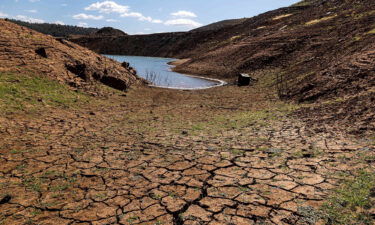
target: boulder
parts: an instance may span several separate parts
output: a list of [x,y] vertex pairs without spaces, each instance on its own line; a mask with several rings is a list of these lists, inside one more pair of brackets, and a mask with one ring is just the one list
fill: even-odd
[[248,86],[252,83],[256,81],[256,79],[252,78],[249,74],[243,73],[239,73],[238,76],[238,80],[237,82],[238,86]]

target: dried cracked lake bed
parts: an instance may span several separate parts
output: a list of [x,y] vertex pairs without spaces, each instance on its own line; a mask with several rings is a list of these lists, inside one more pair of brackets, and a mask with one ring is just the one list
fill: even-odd
[[0,117],[0,156],[0,224],[184,224],[319,224],[319,208],[341,179],[352,176],[359,168],[374,169],[375,164],[373,144],[367,140],[348,137],[338,129],[328,128],[320,132],[289,114],[294,107],[271,98],[259,89],[229,87],[191,92],[144,88],[136,88],[123,96],[116,94],[107,99],[93,101],[79,109],[62,109],[48,108],[35,114],[13,114]]

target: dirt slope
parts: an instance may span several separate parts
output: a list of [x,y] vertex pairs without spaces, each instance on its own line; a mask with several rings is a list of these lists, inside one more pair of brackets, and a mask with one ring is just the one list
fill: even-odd
[[142,81],[137,77],[135,72],[121,66],[121,64],[97,54],[87,49],[63,39],[57,40],[50,36],[45,35],[0,19],[0,72],[26,72],[50,77],[63,83],[66,83],[74,87],[88,89],[97,82],[99,82],[120,90],[125,90],[131,85]]

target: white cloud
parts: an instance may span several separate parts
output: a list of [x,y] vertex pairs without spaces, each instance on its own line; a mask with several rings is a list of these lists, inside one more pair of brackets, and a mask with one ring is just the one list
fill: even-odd
[[68,4],[65,3],[61,4],[61,6],[66,7],[67,5]]
[[177,12],[171,13],[172,16],[179,17],[189,17],[194,18],[198,16],[194,13],[189,11],[186,11],[182,10]]
[[141,18],[145,17],[140,13],[136,12],[128,12],[130,13],[125,13],[121,14],[121,17],[132,17],[137,18]]
[[107,19],[106,22],[118,22],[118,20],[112,19]]
[[88,24],[84,22],[79,22],[77,26],[82,27],[88,27]]
[[35,23],[44,23],[45,21],[41,19],[37,19],[22,15],[18,15],[14,17],[15,19],[28,22]]
[[55,21],[54,24],[63,25],[65,25],[65,23],[61,21]]
[[141,21],[147,21],[153,23],[162,23],[163,21],[157,19],[153,19],[152,17],[145,16],[141,13],[137,12],[133,12],[131,11],[129,6],[117,4],[116,2],[112,1],[105,1],[101,2],[97,2],[92,4],[85,8],[86,11],[98,11],[101,13],[105,13],[107,14],[112,13],[116,13],[120,14],[120,17],[129,17],[136,18]]
[[83,13],[75,15],[74,14],[73,18],[79,20],[79,19],[88,20],[100,20],[104,18],[102,15],[97,16],[85,14]]
[[153,18],[152,23],[155,23],[160,24],[158,23],[163,23],[163,21],[162,20],[154,19]]
[[26,12],[33,13],[37,13],[38,11],[34,9],[30,10],[25,10]]
[[29,2],[35,3],[36,2],[41,1],[39,0],[29,0]]
[[8,15],[4,13],[0,12],[0,18],[8,17]]
[[128,12],[130,13],[125,13],[120,16],[123,17],[131,17],[136,18],[141,21],[147,21],[153,23],[162,23],[163,21],[156,19],[150,18],[152,17],[147,17],[140,13],[136,12]]
[[98,11],[101,13],[125,13],[129,12],[129,6],[121,5],[117,4],[116,2],[110,1],[106,1],[102,2],[98,2],[94,3],[84,9],[87,11]]
[[199,23],[190,19],[175,19],[173,20],[169,20],[164,23],[165,25],[170,26],[179,26],[190,27],[194,28],[195,27],[199,27],[203,25]]

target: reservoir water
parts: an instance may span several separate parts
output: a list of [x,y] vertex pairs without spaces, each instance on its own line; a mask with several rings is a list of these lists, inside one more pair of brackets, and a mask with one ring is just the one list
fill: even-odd
[[106,55],[108,57],[120,62],[128,62],[130,66],[136,69],[139,76],[144,78],[152,83],[152,86],[175,89],[189,90],[210,88],[224,85],[225,82],[218,80],[205,78],[177,73],[172,71],[172,66],[167,64],[177,59],[167,58],[150,57],[132,56]]

